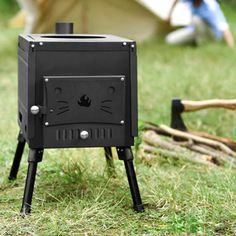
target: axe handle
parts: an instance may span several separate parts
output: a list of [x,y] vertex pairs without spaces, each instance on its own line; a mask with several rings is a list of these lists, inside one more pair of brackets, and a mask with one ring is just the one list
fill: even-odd
[[196,111],[207,108],[223,108],[232,110],[236,110],[236,99],[228,100],[216,99],[212,99],[214,100],[196,101],[192,101],[182,100],[181,102],[183,106],[184,109],[182,110],[185,112],[191,112]]

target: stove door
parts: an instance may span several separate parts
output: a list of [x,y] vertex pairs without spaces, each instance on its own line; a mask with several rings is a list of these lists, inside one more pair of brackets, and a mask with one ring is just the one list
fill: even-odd
[[124,120],[125,116],[125,76],[119,76],[44,76],[44,105],[46,108],[46,112],[44,122],[49,126],[72,124],[88,123],[118,124],[122,124]]

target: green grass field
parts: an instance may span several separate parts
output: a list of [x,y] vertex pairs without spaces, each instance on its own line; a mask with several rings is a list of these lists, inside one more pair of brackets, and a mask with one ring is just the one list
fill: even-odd
[[[131,199],[123,164],[115,157],[116,178],[108,178],[102,149],[79,149],[46,150],[43,161],[39,166],[33,202],[32,214],[24,219],[19,215],[27,166],[27,149],[24,156],[17,180],[11,183],[7,179],[15,149],[18,130],[17,123],[17,35],[20,31],[7,29],[5,23],[1,23],[0,46],[0,173],[0,235],[236,235],[236,170],[230,167],[224,168],[217,167],[213,168],[182,161],[174,161],[170,159],[158,159],[149,166],[136,158],[136,171],[146,211],[141,214],[136,214],[132,209]],[[170,102],[173,97],[188,99],[235,98],[235,75],[236,49],[227,48],[224,44],[209,44],[198,48],[186,47],[169,47],[158,39],[139,45],[139,116],[140,126],[145,121],[168,124],[170,120]],[[236,123],[235,112],[222,110],[206,110],[195,113],[185,115],[186,122],[191,129],[207,131],[211,133],[236,139]],[[224,7],[236,37],[236,10],[224,5]]]

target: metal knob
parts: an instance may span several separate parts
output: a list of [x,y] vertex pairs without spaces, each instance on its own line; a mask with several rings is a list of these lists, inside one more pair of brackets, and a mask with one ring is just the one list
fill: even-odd
[[86,139],[90,136],[89,135],[88,131],[83,130],[83,131],[80,132],[80,138],[82,139]]
[[30,109],[31,113],[34,115],[38,114],[40,111],[40,110],[39,106],[33,105]]

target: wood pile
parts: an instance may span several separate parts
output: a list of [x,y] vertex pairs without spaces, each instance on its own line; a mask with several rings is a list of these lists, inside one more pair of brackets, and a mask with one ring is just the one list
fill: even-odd
[[141,144],[139,146],[138,154],[144,162],[148,162],[159,157],[160,156],[169,158],[182,159],[207,165],[212,166],[223,166],[227,164],[236,164],[236,142],[231,140],[216,136],[211,135],[204,133],[188,132],[184,132],[179,130],[173,129],[165,125],[158,125],[150,123],[146,123],[144,127]]

